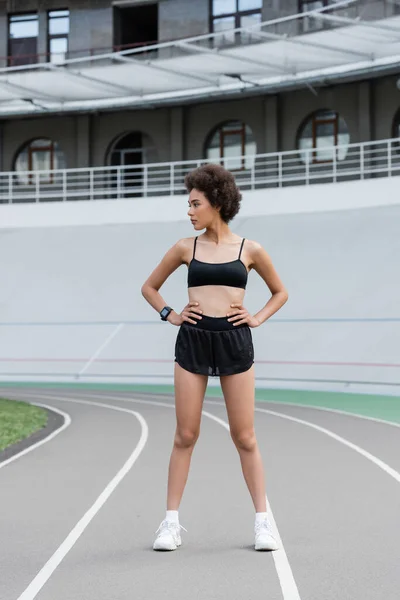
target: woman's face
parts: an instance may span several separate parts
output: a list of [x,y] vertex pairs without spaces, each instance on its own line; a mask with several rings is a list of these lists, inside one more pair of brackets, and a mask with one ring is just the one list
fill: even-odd
[[195,230],[200,230],[205,228],[215,221],[216,218],[220,218],[218,209],[212,206],[203,193],[195,189],[193,189],[190,193],[188,201],[189,206],[188,215],[190,218],[193,226]]

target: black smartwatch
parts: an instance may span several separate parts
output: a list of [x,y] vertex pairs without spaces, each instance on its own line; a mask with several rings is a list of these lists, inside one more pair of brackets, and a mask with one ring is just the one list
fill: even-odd
[[170,312],[174,309],[170,308],[172,307],[166,306],[160,311],[159,315],[160,313],[161,320],[166,321],[168,316],[169,316]]

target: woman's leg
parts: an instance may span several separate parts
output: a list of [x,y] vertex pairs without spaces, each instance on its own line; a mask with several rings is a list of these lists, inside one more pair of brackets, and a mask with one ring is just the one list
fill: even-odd
[[256,512],[266,512],[266,498],[263,465],[254,430],[254,365],[249,370],[235,375],[223,376],[220,379],[226,405],[231,435],[239,453],[244,477],[253,501]]
[[169,465],[168,482],[167,510],[178,510],[187,479],[192,453],[200,432],[201,414],[204,397],[207,385],[208,377],[187,371],[175,362],[174,378],[176,417],[177,423],[174,443]]

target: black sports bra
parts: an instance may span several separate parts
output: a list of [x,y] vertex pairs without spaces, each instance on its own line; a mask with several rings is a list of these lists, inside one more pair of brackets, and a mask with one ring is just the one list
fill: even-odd
[[197,236],[194,243],[193,256],[188,267],[188,288],[193,287],[209,285],[220,285],[236,287],[245,289],[247,284],[248,274],[246,267],[240,258],[245,238],[243,238],[240,249],[239,256],[236,260],[223,263],[208,263],[199,261],[194,257],[196,248]]

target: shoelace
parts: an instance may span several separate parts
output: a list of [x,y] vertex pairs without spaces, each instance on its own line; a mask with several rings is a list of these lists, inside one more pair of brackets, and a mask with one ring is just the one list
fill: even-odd
[[172,530],[178,528],[179,532],[182,529],[187,532],[187,529],[180,524],[174,523],[176,522],[168,521],[164,520],[156,531],[155,533],[157,534],[159,532],[163,529],[167,529]]
[[261,521],[255,525],[255,529],[256,533],[258,533],[262,530],[265,529],[269,535],[273,536],[272,528],[268,520],[264,519],[266,520]]

